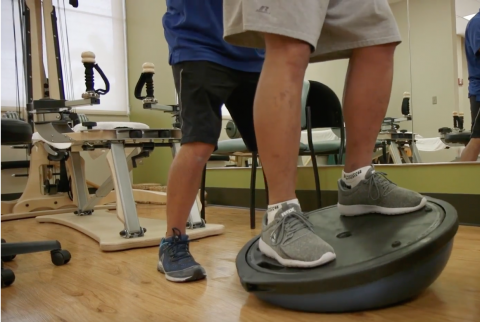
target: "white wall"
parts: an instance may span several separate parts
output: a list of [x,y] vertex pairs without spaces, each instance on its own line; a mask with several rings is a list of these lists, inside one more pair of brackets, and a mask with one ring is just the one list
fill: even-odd
[[[438,129],[446,126],[453,127],[452,112],[459,110],[459,94],[457,82],[458,75],[456,25],[454,0],[410,0],[410,33],[412,74],[412,101],[414,122],[413,123],[414,131],[424,137],[438,137]],[[423,162],[445,162],[452,161],[458,153],[453,149],[434,152],[420,152]],[[437,97],[437,104],[433,104],[432,97]]]

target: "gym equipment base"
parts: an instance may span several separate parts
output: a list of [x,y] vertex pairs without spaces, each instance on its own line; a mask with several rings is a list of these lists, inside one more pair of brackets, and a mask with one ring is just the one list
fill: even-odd
[[[52,209],[42,210],[30,212],[18,213],[11,213],[0,216],[2,222],[5,221],[33,218],[39,216],[59,214],[65,213],[67,211],[74,211],[78,208],[68,207],[69,208]],[[94,208],[95,211],[102,210],[113,210],[116,208],[116,204],[110,204],[105,205],[99,205]]]
[[[53,223],[60,224],[75,229],[99,242],[100,249],[103,251],[117,251],[137,248],[159,246],[161,239],[165,234],[167,224],[165,220],[146,218],[139,217],[140,225],[146,229],[144,236],[135,238],[125,238],[119,235],[125,228],[123,223],[119,221],[115,212],[111,212],[99,210],[90,215],[86,216],[78,216],[71,213],[56,215],[50,215],[37,217],[36,220],[41,223]],[[225,226],[218,224],[206,224],[204,228],[186,229],[190,240],[193,240],[223,234]]]
[[[27,212],[19,213],[8,213],[0,216],[2,222],[12,220],[33,218],[39,216],[61,214],[71,211],[77,210],[77,208],[69,206],[64,208],[56,209],[50,209]],[[136,189],[132,189],[134,200],[139,203],[162,205],[166,204],[166,192],[155,191]],[[100,205],[95,206],[94,210],[116,210],[116,193],[113,191],[100,201]],[[12,209],[16,201],[12,201]],[[2,205],[9,203],[7,202],[2,202]]]
[[336,206],[328,207],[308,213],[316,233],[333,247],[337,255],[335,260],[323,266],[307,269],[285,268],[276,261],[263,255],[258,248],[259,235],[246,244],[237,256],[236,263],[241,283],[245,290],[254,294],[261,300],[287,309],[310,312],[336,313],[368,310],[394,305],[414,298],[431,285],[439,276],[449,260],[453,244],[453,239],[458,229],[458,220],[456,210],[448,203],[428,197],[427,206],[420,210],[409,214],[388,216],[374,214],[355,217],[340,216]]

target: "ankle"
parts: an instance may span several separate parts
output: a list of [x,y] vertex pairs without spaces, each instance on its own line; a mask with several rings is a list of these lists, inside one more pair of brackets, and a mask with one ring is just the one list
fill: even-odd
[[[167,230],[165,234],[165,239],[172,238],[176,236],[180,237],[186,235],[186,231],[185,228],[181,229],[175,228],[167,228]],[[186,222],[185,225],[186,227]]]
[[353,188],[359,184],[362,180],[364,180],[367,173],[372,167],[373,166],[369,165],[347,172],[345,171],[347,168],[343,171],[342,172],[342,179],[343,181],[348,187]]
[[282,205],[286,203],[288,205],[297,205],[300,209],[300,204],[297,198],[288,200],[282,202],[269,205],[268,206],[267,213],[268,223],[272,222],[280,209],[282,208]]

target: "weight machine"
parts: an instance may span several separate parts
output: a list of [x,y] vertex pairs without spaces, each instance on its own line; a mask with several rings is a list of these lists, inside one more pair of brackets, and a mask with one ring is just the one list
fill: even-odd
[[[416,145],[415,133],[400,128],[400,123],[413,120],[410,114],[410,93],[405,92],[402,102],[402,108],[401,108],[403,117],[397,118],[387,117],[383,120],[380,131],[376,139],[382,141],[382,155],[385,163],[387,163],[387,153],[389,154],[394,164],[411,163],[422,163],[421,158]],[[411,159],[407,154],[406,150],[409,146],[411,153]]]
[[[75,190],[76,210],[60,214],[39,216],[35,220],[45,223],[50,222],[64,225],[76,229],[98,241],[102,250],[109,251],[158,245],[165,232],[166,224],[162,219],[138,218],[134,200],[147,199],[166,202],[166,194],[161,192],[133,189],[129,173],[157,147],[170,147],[174,155],[178,150],[182,132],[178,129],[151,129],[145,124],[129,122],[80,122],[73,108],[88,105],[99,105],[101,95],[106,95],[109,91],[110,85],[107,78],[97,63],[93,52],[83,52],[82,61],[85,68],[85,91],[79,100],[65,100],[60,50],[56,25],[56,11],[51,0],[44,0],[41,7],[40,0],[25,0],[23,10],[25,30],[27,107],[26,112],[28,122],[35,131],[34,139],[41,143],[50,155],[66,154],[71,165],[66,171],[71,175],[72,190]],[[83,160],[79,152],[87,152],[95,158],[105,153],[112,174],[97,190],[94,195],[89,195],[87,188]],[[223,233],[225,226],[210,224],[206,225],[200,214],[204,195],[198,200],[193,205],[188,225],[190,240]],[[107,211],[95,209],[95,205],[109,197],[116,201],[117,221],[114,214]],[[45,31],[49,80],[46,79],[43,64],[42,36],[41,31],[42,11],[43,7],[43,19]],[[105,89],[95,89],[95,71],[99,74],[105,85]],[[56,121],[45,121],[46,114],[59,114]],[[166,112],[175,113],[179,110],[172,106]],[[79,4],[75,1],[71,1],[71,5]]]

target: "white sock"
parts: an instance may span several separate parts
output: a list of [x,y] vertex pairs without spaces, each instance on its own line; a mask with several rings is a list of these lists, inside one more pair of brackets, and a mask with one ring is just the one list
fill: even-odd
[[347,185],[351,188],[353,188],[357,185],[363,180],[365,179],[366,173],[370,170],[371,166],[367,166],[362,168],[361,168],[349,173],[344,173],[346,172],[342,171],[342,179],[346,185]]
[[298,199],[294,199],[290,200],[279,203],[272,205],[268,205],[267,215],[268,219],[268,223],[272,222],[274,220],[275,216],[283,203],[291,204],[295,204],[299,206],[300,208],[300,205]]

